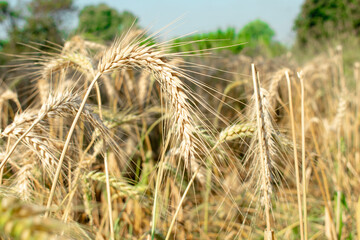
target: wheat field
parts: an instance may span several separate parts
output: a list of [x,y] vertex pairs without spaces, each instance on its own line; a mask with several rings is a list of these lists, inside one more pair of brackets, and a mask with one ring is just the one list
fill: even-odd
[[40,50],[40,45],[32,44],[33,52],[14,57],[8,74],[2,80],[0,95],[1,162],[0,235],[2,239],[222,239],[355,239],[360,234],[360,62],[351,63],[352,68],[344,70],[342,46],[338,46],[301,65],[287,55],[274,60],[253,59],[240,55],[213,55],[211,49],[193,52],[171,52],[172,42],[154,41],[159,35],[146,35],[143,31],[136,30],[128,32],[108,46],[89,41],[78,36],[73,37],[62,46],[48,43],[49,52]]

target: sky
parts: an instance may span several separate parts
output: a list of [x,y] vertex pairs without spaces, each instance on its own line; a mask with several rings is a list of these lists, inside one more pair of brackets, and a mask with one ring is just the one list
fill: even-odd
[[294,40],[295,34],[292,30],[294,20],[300,12],[302,4],[304,0],[210,0],[74,0],[76,6],[80,9],[87,5],[104,3],[120,11],[128,10],[137,16],[142,27],[151,27],[150,31],[154,32],[162,28],[175,21],[167,30],[171,30],[166,37],[171,37],[180,36],[195,32],[200,33],[202,32],[213,31],[219,28],[225,29],[230,26],[240,30],[244,25],[253,20],[260,19],[268,23],[276,32],[276,39],[289,46]]

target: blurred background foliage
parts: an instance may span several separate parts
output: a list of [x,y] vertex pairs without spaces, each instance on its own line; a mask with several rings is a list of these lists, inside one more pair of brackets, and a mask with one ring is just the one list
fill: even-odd
[[[11,54],[17,54],[29,50],[29,48],[19,43],[29,44],[36,43],[46,45],[50,42],[57,44],[61,44],[66,34],[62,29],[62,25],[65,15],[75,10],[73,6],[73,1],[71,0],[54,1],[44,0],[35,0],[23,5],[19,8],[12,8],[7,1],[1,1],[0,6],[1,12],[0,19],[4,29],[6,29],[6,38],[1,41],[1,48],[3,52]],[[3,62],[9,60],[6,57],[2,56],[1,61]],[[39,45],[40,49],[44,48]]]
[[[274,38],[276,34],[269,24],[259,19],[249,22],[240,30],[230,27],[178,38],[174,42],[173,51],[189,52],[208,49],[214,49],[218,52],[225,51],[235,54],[242,54],[252,57],[261,56],[269,58],[280,56],[290,51],[295,52],[301,58],[323,51],[336,44],[341,44],[345,50],[350,49],[349,54],[352,55],[351,50],[353,46],[359,44],[358,39],[360,32],[360,0],[305,0],[300,13],[293,24],[296,36],[293,46],[285,46]],[[15,7],[10,5],[8,1],[0,1],[0,23],[7,33],[0,42],[0,48],[3,53],[0,57],[1,64],[8,62],[10,58],[5,54],[17,54],[31,50],[27,45],[38,43],[38,48],[42,49],[50,43],[60,44],[73,35],[79,34],[89,40],[103,43],[110,42],[131,27],[140,29],[137,16],[128,11],[121,12],[104,4],[86,6],[82,9],[75,9],[74,0],[53,1],[49,0],[31,0]],[[71,29],[65,20],[70,17],[74,17],[74,14],[78,14],[79,20],[78,25]],[[191,44],[180,44],[190,40]]]
[[230,27],[225,30],[218,29],[217,31],[207,33],[197,34],[175,40],[175,43],[190,41],[195,43],[176,47],[175,46],[174,51],[191,51],[209,49],[214,48],[220,50],[228,50],[235,54],[242,53],[249,56],[254,56],[261,55],[269,57],[278,56],[282,54],[286,51],[286,47],[279,42],[274,40],[275,34],[274,30],[265,22],[264,22],[259,19],[257,19],[245,25],[238,33],[234,28]]
[[306,47],[310,44],[315,44],[319,46],[325,41],[332,39],[345,40],[349,35],[359,37],[360,31],[360,0],[306,0],[302,7],[302,9],[294,24],[294,29],[297,34],[296,43],[302,47]]
[[105,41],[111,41],[118,35],[124,32],[130,28],[138,28],[137,22],[138,20],[136,16],[132,13],[127,11],[124,11],[120,13],[115,9],[111,8],[105,4],[101,4],[94,6],[95,5],[85,7],[80,11],[79,18],[79,25],[76,32],[81,34],[87,39],[100,42]]

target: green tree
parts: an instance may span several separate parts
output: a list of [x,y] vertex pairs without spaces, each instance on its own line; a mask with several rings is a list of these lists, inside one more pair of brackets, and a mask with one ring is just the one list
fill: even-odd
[[304,46],[309,43],[318,42],[335,38],[341,38],[345,36],[352,35],[359,36],[360,32],[360,4],[359,0],[306,0],[302,7],[301,11],[294,23],[294,30],[296,30],[297,36],[297,42],[300,46]]
[[265,22],[262,21],[258,19],[249,23],[242,28],[238,35],[239,38],[251,42],[263,41],[269,43],[272,41],[275,34],[274,30]]
[[3,52],[16,54],[29,49],[25,46],[17,43],[31,44],[33,42],[46,45],[50,42],[58,44],[61,44],[64,37],[64,33],[61,29],[62,20],[64,15],[74,10],[72,0],[55,1],[47,0],[33,0],[26,4],[19,5],[16,7],[10,7],[7,1],[0,2],[0,16],[1,24],[6,25],[7,39],[1,43],[3,43]]
[[[238,33],[234,28],[230,27],[225,30],[218,29],[217,31],[206,33],[193,35],[188,37],[178,39],[173,42],[178,45],[174,47],[174,51],[180,51],[184,52],[189,51],[209,49],[214,48],[218,48],[219,51],[228,50],[236,54],[240,52],[244,53],[250,56],[263,55],[270,57],[280,55],[285,52],[286,48],[280,43],[274,40],[275,32],[267,23],[258,19],[246,24]],[[179,44],[184,42],[190,42],[190,44]]]
[[270,56],[274,56],[279,55],[284,52],[285,48],[283,47],[281,48],[282,45],[274,40],[275,32],[267,23],[259,19],[257,19],[247,24],[242,28],[238,34],[238,39],[242,42],[247,42],[244,46],[244,53],[251,56],[262,55]]
[[128,30],[132,26],[136,28],[137,19],[135,15],[128,11],[124,11],[120,13],[115,9],[111,8],[105,4],[100,4],[95,6],[88,6],[81,10],[79,17],[79,25],[77,31],[85,37],[92,40],[99,41],[108,41],[112,40],[123,32]]

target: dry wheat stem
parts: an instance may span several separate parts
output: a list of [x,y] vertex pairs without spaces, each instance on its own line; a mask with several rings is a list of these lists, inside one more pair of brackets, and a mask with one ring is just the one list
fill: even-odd
[[289,71],[285,71],[285,75],[287,80],[289,99],[290,116],[292,129],[293,149],[295,167],[296,183],[297,191],[298,209],[299,213],[299,217],[300,223],[299,221],[301,239],[303,240],[304,238],[304,229],[302,209],[300,183],[300,179],[298,162],[297,151],[297,147],[295,131],[295,125],[292,100],[292,95],[290,79],[288,72]]
[[305,97],[304,82],[302,72],[298,72],[298,77],[300,81],[301,89],[301,121],[302,141],[302,172],[303,192],[303,202],[304,222],[304,239],[307,240],[308,231],[307,228],[307,202],[306,197],[307,193],[306,186],[306,169],[305,148],[305,107],[304,105]]
[[185,190],[182,197],[181,198],[180,202],[179,202],[176,210],[169,227],[168,230],[165,240],[169,240],[171,232],[176,220],[178,214],[181,208],[187,194],[195,179],[197,175],[201,168],[200,164],[194,171],[194,173]]
[[105,140],[103,144],[104,148],[104,162],[106,181],[106,186],[108,207],[109,217],[109,221],[111,238],[109,239],[114,240],[115,240],[114,229],[113,223],[112,208],[110,186],[109,176],[108,163],[108,159],[106,145]]
[[340,97],[337,109],[337,112],[335,117],[330,127],[330,129],[334,130],[334,131],[338,130],[341,126],[340,126],[345,115],[346,110],[347,106],[347,102],[345,98],[345,93],[342,93],[342,95]]

